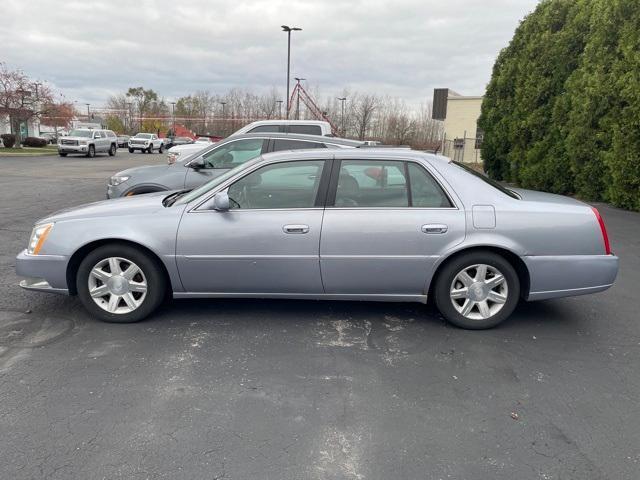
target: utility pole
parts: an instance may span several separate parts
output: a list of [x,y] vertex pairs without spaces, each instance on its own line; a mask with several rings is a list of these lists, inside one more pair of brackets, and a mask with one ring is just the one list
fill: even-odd
[[228,102],[221,101],[220,103],[222,106],[223,127],[223,134],[226,135],[226,112],[225,107],[227,103]]
[[133,122],[131,108],[132,104],[131,102],[127,102],[126,105],[128,109],[128,117],[129,119],[128,124],[128,128],[129,132],[133,131]]
[[287,85],[286,89],[287,95],[286,102],[287,100],[286,116],[287,120],[289,118],[290,102],[289,96],[290,94],[290,63],[291,41],[291,31],[301,31],[302,29],[298,27],[290,27],[286,25],[282,25],[281,27],[284,32],[287,32],[288,36],[287,59]]
[[345,97],[337,97],[338,100],[341,101],[341,119],[342,135],[344,138],[345,134],[345,103],[347,98]]
[[296,116],[296,121],[300,119],[299,113],[300,115],[300,82],[307,79],[303,78],[295,77],[295,79],[297,82],[297,95]]
[[87,122],[91,121],[90,120],[90,104],[88,103],[86,103],[87,109]]
[[176,136],[175,127],[175,108],[176,102],[171,102],[172,108],[172,134],[174,138]]

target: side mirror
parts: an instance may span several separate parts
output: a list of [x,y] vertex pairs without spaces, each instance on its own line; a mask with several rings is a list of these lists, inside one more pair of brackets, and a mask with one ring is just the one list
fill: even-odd
[[213,201],[213,208],[218,211],[228,211],[230,207],[230,203],[228,195],[226,191],[222,192],[219,192],[214,196]]
[[190,162],[189,166],[195,170],[199,170],[203,168],[204,168],[204,159],[201,157],[200,157]]

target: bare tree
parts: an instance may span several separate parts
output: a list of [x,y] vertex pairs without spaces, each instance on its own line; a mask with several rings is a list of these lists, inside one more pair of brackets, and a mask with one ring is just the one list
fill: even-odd
[[53,105],[53,95],[51,90],[46,84],[36,83],[20,70],[9,70],[5,63],[0,62],[0,113],[2,117],[6,116],[10,129],[17,136],[17,144],[21,142],[20,124],[40,117],[45,113],[47,106]]
[[378,96],[367,94],[359,97],[353,107],[353,118],[356,130],[357,138],[361,140],[364,140],[372,124],[375,112],[379,105],[379,101]]

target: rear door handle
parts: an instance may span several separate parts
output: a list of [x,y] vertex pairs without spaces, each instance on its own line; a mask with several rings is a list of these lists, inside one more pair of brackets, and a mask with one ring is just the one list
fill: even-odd
[[448,230],[448,226],[443,224],[426,224],[421,227],[421,231],[426,234],[443,234],[447,232]]
[[309,227],[308,225],[300,224],[292,224],[288,225],[284,225],[283,227],[283,231],[288,234],[305,234],[309,232]]

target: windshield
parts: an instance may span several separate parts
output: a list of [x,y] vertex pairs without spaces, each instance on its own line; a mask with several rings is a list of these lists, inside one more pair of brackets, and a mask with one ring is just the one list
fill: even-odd
[[490,178],[486,175],[479,172],[462,163],[453,161],[453,164],[461,168],[467,172],[482,180],[493,187],[512,198],[516,199],[520,199],[519,195],[513,191],[505,187],[498,182]]
[[135,138],[149,139],[153,136],[151,134],[141,133],[135,135]]
[[179,205],[186,204],[214,189],[218,186],[244,169],[254,164],[262,158],[260,157],[255,158],[255,159],[242,164],[230,170],[199,187],[185,194],[177,199],[173,204]]
[[69,135],[69,136],[80,137],[91,138],[93,132],[89,130],[72,130]]

